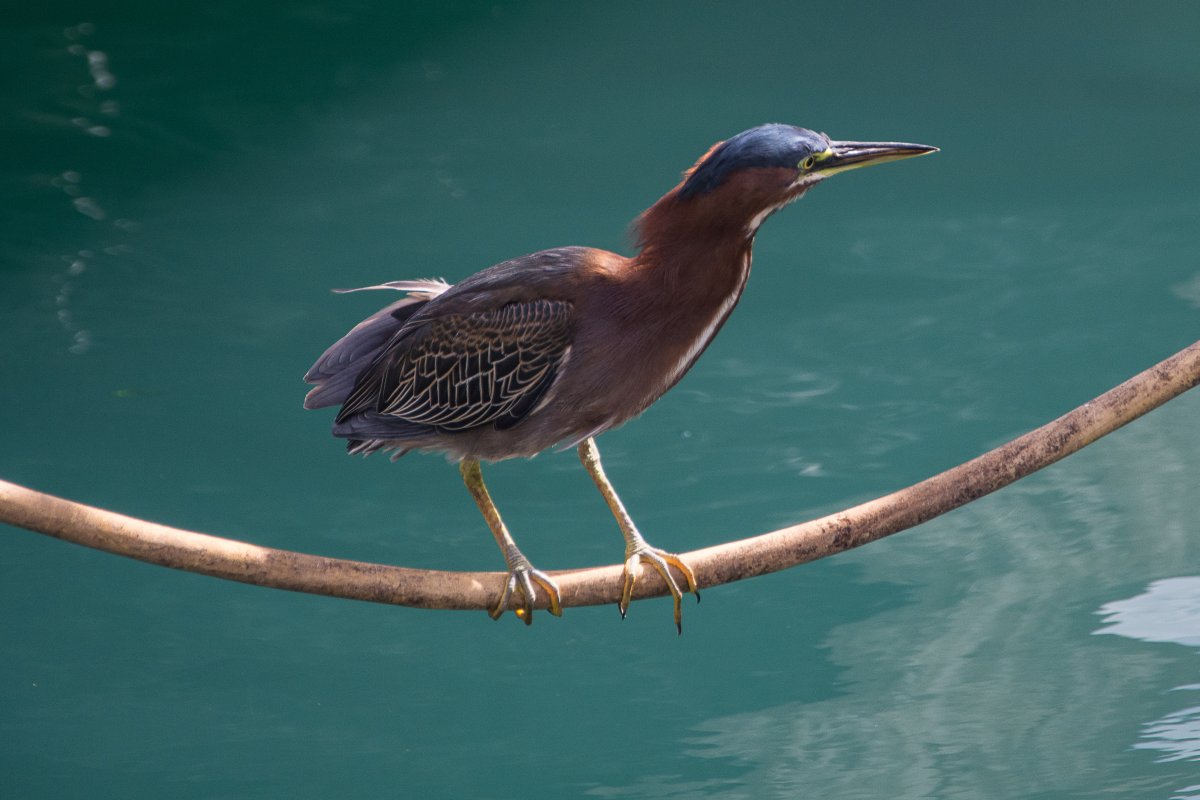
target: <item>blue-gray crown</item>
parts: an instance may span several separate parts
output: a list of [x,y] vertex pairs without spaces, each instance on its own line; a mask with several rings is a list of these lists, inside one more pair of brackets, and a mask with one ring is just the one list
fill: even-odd
[[764,167],[795,168],[807,156],[824,152],[830,145],[830,140],[823,134],[806,129],[783,124],[765,124],[739,133],[717,146],[701,164],[696,167],[679,192],[679,196],[684,199],[711,191],[721,185],[732,173],[745,168]]

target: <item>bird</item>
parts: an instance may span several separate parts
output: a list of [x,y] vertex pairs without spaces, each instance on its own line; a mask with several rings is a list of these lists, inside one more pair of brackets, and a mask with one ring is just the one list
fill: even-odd
[[555,579],[532,565],[515,543],[484,483],[480,464],[573,447],[616,520],[626,544],[619,612],[625,618],[639,574],[646,565],[660,573],[673,599],[675,628],[682,634],[682,595],[700,595],[695,573],[680,556],[651,546],[639,531],[603,469],[595,438],[638,416],[683,378],[722,328],[746,288],[754,240],[764,220],[832,175],[866,166],[933,153],[939,148],[903,142],[839,141],[807,128],[775,123],[755,126],[711,146],[668,192],[633,221],[634,256],[589,247],[573,246],[547,249],[496,264],[452,285],[440,279],[400,280],[345,291],[392,290],[404,296],[362,321],[325,351],[303,378],[313,386],[304,399],[305,409],[340,406],[331,429],[353,455],[390,450],[393,460],[411,451],[439,452],[458,464],[461,476],[502,552],[509,573],[490,615],[497,620],[510,606],[528,626],[540,591],[551,615],[562,616],[561,594]]

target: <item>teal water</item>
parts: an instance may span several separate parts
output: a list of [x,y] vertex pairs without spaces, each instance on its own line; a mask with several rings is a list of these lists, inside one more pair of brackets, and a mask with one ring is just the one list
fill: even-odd
[[[350,459],[328,434],[331,412],[303,412],[301,375],[324,347],[379,304],[379,296],[330,296],[327,288],[433,275],[455,280],[499,260],[550,246],[584,243],[628,252],[625,226],[713,141],[767,120],[809,125],[841,138],[898,139],[940,145],[936,156],[835,178],[763,226],[747,296],[692,374],[640,419],[600,439],[608,471],[648,538],[667,549],[690,550],[827,513],[929,476],[1055,417],[1196,340],[1200,326],[1200,6],[1192,3],[959,5],[463,4],[408,8],[315,2],[274,4],[211,2],[194,11],[133,2],[5,14],[0,33],[5,92],[0,230],[0,477],[135,516],[303,552],[442,569],[499,569],[501,559],[454,469],[436,457]],[[510,616],[409,610],[277,592],[155,568],[6,527],[0,540],[0,790],[3,797],[960,798],[1200,798],[1200,395],[1187,395],[1056,466],[932,523],[845,555],[707,592],[676,637],[666,599],[637,603],[623,622],[613,607],[574,609],[526,629]],[[570,452],[491,467],[487,480],[524,551],[545,570],[616,562],[622,549],[614,524]]]

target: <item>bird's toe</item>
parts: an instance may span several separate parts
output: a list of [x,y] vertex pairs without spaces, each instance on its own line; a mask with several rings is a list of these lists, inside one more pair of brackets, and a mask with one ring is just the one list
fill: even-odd
[[678,632],[682,632],[682,609],[681,605],[683,593],[671,570],[673,566],[683,577],[687,587],[686,591],[695,595],[698,602],[700,597],[694,571],[677,555],[646,545],[635,550],[628,556],[625,563],[622,595],[618,605],[620,613],[624,617],[632,600],[633,590],[643,562],[649,563],[662,577],[673,599],[675,624]]
[[514,594],[521,594],[520,605],[514,609],[514,614],[527,625],[532,625],[534,605],[537,598],[537,586],[547,594],[547,609],[553,616],[562,617],[562,612],[560,591],[555,581],[542,571],[529,567],[519,567],[510,570],[502,593],[496,605],[488,612],[492,619],[498,619],[510,606]]

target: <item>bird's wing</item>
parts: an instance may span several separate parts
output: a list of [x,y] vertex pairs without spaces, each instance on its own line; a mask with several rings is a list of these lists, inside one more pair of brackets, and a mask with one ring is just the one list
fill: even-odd
[[357,289],[334,289],[337,294],[376,289],[392,289],[406,292],[407,296],[383,309],[364,320],[326,350],[303,377],[306,382],[315,385],[305,398],[304,406],[309,409],[344,403],[356,384],[359,373],[374,361],[378,353],[403,326],[407,320],[427,302],[450,288],[445,282],[432,280],[400,281]]
[[411,322],[362,376],[338,416],[338,423],[358,413],[369,412],[412,424],[429,426],[448,431],[460,431],[491,423],[498,428],[512,427],[528,415],[551,386],[569,353],[572,333],[570,302],[539,299],[509,303],[494,309],[468,313],[442,314]]

